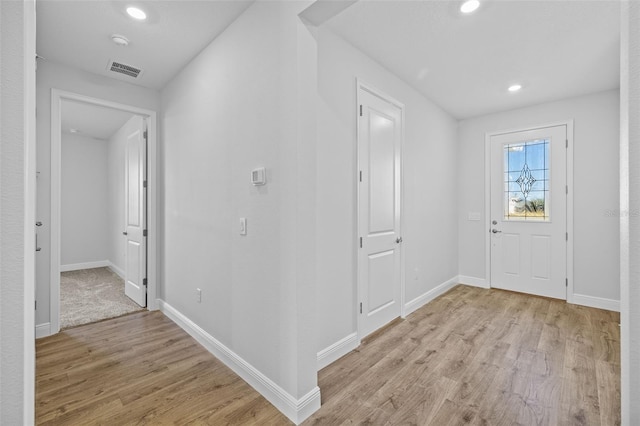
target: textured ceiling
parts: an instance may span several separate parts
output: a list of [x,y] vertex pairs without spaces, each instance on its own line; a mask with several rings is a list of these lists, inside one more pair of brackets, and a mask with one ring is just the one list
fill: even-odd
[[[551,1],[485,0],[476,12],[466,17],[458,12],[460,1],[360,0],[328,21],[325,25],[459,119],[615,88],[619,87],[619,3],[615,0],[602,1],[558,0]],[[252,1],[118,1],[84,0],[80,1],[38,0],[37,5],[38,30],[37,53],[52,61],[159,90],[182,68],[246,9]],[[139,79],[106,72],[108,60],[115,60],[142,68],[144,72]],[[147,22],[136,22],[126,15],[125,7],[131,4],[139,5],[150,15]],[[132,42],[126,47],[117,46],[109,38],[114,33],[125,35]],[[520,93],[510,94],[505,89],[516,81],[525,86]]]
[[116,132],[132,117],[132,113],[124,112],[119,110],[78,102],[63,100],[61,117],[62,132],[69,133],[71,128],[78,130],[77,134],[98,139],[108,139]]
[[[49,60],[87,71],[155,89],[160,89],[180,70],[242,13],[253,1],[234,0],[230,1],[211,0],[207,1],[171,0],[150,1],[58,0],[37,0],[37,51],[39,55]],[[108,60],[113,60],[144,69],[143,74],[137,79],[106,71]],[[147,12],[148,19],[143,22],[133,20],[126,13],[126,6],[137,5]],[[126,48],[111,42],[111,34],[125,35],[131,42]]]
[[[463,16],[459,11],[460,1],[407,1],[361,0],[325,24],[332,30],[421,92],[455,117],[460,119],[619,87],[619,1],[526,1],[512,0],[484,1],[479,9],[471,15]],[[515,94],[507,93],[507,87],[515,81],[523,84],[523,90]]]

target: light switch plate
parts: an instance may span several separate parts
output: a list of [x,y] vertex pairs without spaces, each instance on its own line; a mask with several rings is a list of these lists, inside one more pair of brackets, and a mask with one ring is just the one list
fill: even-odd
[[247,235],[247,231],[246,218],[240,218],[240,235]]

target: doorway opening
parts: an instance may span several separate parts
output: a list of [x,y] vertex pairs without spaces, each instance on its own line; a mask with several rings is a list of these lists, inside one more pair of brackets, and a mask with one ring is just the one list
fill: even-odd
[[60,329],[122,315],[144,309],[157,309],[156,296],[156,118],[155,112],[53,89],[52,93],[51,146],[51,237],[50,298],[50,334],[56,334]]
[[486,182],[486,211],[489,222],[486,237],[487,251],[486,266],[491,287],[571,301],[573,292],[573,179],[573,121],[557,123],[510,131],[488,133],[485,140]]

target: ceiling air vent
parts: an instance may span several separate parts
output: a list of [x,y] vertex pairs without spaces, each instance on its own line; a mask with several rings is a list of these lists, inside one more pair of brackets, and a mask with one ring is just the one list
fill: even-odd
[[124,64],[120,62],[114,61],[109,61],[107,68],[107,70],[113,72],[126,75],[133,78],[138,78],[143,72],[143,70],[137,67],[130,65]]

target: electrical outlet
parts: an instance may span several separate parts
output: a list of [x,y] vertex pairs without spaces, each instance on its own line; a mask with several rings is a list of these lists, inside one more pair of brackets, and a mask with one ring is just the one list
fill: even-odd
[[202,297],[202,292],[200,288],[197,288],[196,291],[196,299],[197,303],[201,303]]

